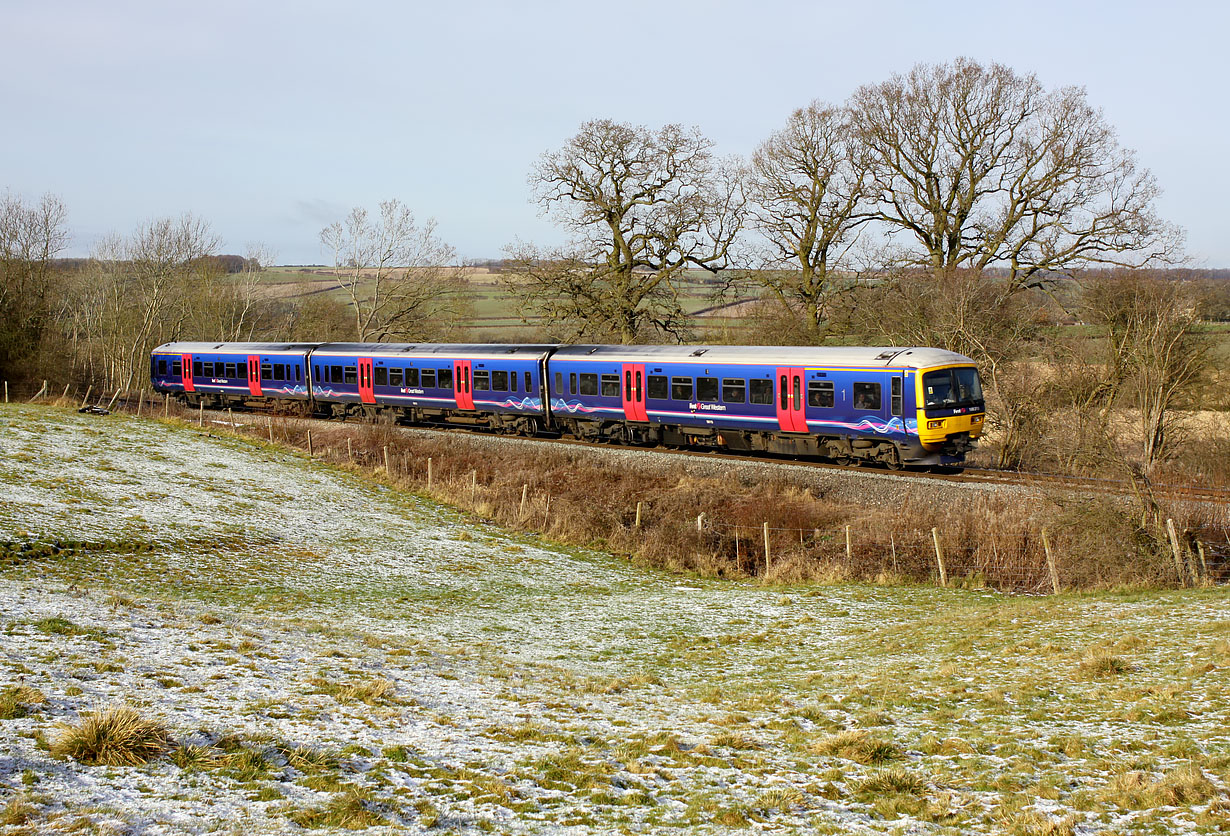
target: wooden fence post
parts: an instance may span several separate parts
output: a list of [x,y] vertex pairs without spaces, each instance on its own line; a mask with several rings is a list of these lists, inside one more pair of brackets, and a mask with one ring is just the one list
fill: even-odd
[[1041,530],[1042,540],[1052,584],[1053,594],[1059,594],[1061,590],[1060,580],[1047,530],[1044,526]]
[[851,531],[851,527],[847,524],[845,527],[845,539],[847,563],[852,566],[852,552]]
[[386,471],[386,475],[391,475],[391,470],[389,462],[389,449],[386,444],[383,448],[384,466]]
[[199,402],[198,419],[198,426],[203,428],[203,412],[204,402],[202,397]]
[[9,389],[8,382],[6,379],[4,382],[4,401],[7,405],[9,402]]
[[550,493],[548,492],[545,498],[543,526],[544,534],[546,530],[549,517],[550,503],[551,497]]
[[271,444],[274,442],[274,429],[273,431],[274,423],[273,417],[271,414],[268,419],[268,437]]
[[308,454],[310,459],[314,457],[313,441],[312,436],[310,428],[307,432],[307,444]]
[[477,472],[474,468],[471,473],[471,504],[473,505],[476,500],[477,478]]
[[164,393],[164,419],[169,418],[169,394]]
[[1166,526],[1172,550],[1175,567],[1179,577],[1182,586],[1187,586],[1187,579],[1183,568],[1182,553],[1175,526],[1173,519],[1169,518],[1166,521]]
[[741,569],[741,556],[740,551],[739,528],[736,524],[734,528],[734,535],[736,551],[736,565],[737,569]]
[[[70,388],[72,384],[70,383],[65,385],[65,387],[60,400],[67,400],[67,396]],[[6,403],[8,402],[7,397],[7,381],[5,381],[6,397]]]
[[642,515],[642,502],[638,501],[636,506],[634,527],[639,529],[641,527]]
[[[228,417],[231,428],[234,429],[236,426],[233,415],[233,409],[229,406],[227,410],[228,414]],[[138,407],[138,416],[139,412],[140,407]]]
[[524,519],[526,505],[528,497],[528,483],[524,483],[523,487],[518,517],[519,520]]
[[697,529],[698,533],[703,532],[704,513],[703,512],[698,515],[696,522]]
[[[138,400],[136,416],[139,417],[141,416],[142,409],[144,397],[143,396],[143,389],[138,394]],[[66,397],[67,393],[67,386],[63,397],[61,398]]]
[[87,405],[92,389],[92,384],[89,384],[82,402],[79,408],[83,408]]
[[427,462],[427,481],[426,485],[428,490],[431,490],[433,479],[433,462],[432,457],[428,457]]
[[763,523],[763,534],[765,554],[765,570],[767,575],[771,565],[770,541],[769,536],[769,527],[767,521]]
[[890,542],[891,556],[894,574],[898,573],[898,566],[895,545],[895,534],[890,533]]
[[346,440],[347,442],[347,448],[348,462],[353,464],[352,439],[348,436]]
[[1198,552],[1202,577],[1205,584],[1209,582],[1208,570],[1205,549],[1202,541],[1197,538],[1196,543]]
[[944,561],[944,556],[939,534],[937,527],[932,527],[932,533],[937,562],[940,578],[941,586],[947,587],[947,576],[946,567]]

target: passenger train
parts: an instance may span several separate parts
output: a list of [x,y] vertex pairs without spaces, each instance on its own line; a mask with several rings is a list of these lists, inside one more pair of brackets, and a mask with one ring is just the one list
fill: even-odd
[[414,424],[460,425],[526,435],[555,435],[636,445],[672,445],[745,452],[758,451],[830,459],[844,464],[878,463],[890,468],[959,466],[982,431],[986,412],[978,372],[971,358],[940,349],[919,347],[794,347],[325,343],[218,343],[186,342],[161,345],[150,354],[152,387],[192,406],[249,408],[293,403],[308,413],[324,417],[363,416]]

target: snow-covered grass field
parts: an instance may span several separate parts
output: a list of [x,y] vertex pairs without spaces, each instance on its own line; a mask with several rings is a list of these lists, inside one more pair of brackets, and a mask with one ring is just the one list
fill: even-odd
[[[1019,834],[1220,832],[1230,826],[1230,601],[1224,589],[1010,599],[987,591],[864,586],[780,587],[658,574],[604,554],[572,551],[507,533],[367,478],[224,432],[120,416],[90,417],[50,408],[2,406],[0,416],[0,673],[0,833],[273,833],[343,826],[386,832],[606,833],[610,832],[1009,833]],[[50,753],[57,739],[86,712],[123,703],[165,723],[174,740],[165,755],[141,766],[90,766]]]

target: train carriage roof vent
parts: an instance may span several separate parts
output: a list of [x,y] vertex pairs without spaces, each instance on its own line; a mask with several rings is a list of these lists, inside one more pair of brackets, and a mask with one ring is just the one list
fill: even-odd
[[880,360],[885,361],[886,364],[894,358],[903,353],[906,349],[898,349],[890,349],[882,352],[875,357],[875,360]]
[[692,352],[690,356],[698,357],[704,354],[708,351],[708,348],[701,348]]
[[591,355],[598,351],[602,346],[592,346],[586,354]]

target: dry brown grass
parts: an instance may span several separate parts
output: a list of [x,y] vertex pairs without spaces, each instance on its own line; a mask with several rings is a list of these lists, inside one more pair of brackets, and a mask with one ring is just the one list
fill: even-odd
[[148,718],[129,706],[110,706],[101,710],[85,713],[78,725],[60,724],[61,733],[50,748],[54,756],[69,757],[89,765],[130,766],[143,764],[164,754],[172,743],[166,725],[156,718]]
[[808,748],[815,754],[836,756],[864,764],[882,764],[905,757],[903,750],[895,743],[874,737],[865,730],[852,730],[839,733],[813,742]]

